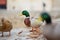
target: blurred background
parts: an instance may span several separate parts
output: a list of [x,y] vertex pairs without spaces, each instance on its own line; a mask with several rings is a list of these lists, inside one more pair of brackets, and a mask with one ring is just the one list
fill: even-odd
[[[23,15],[22,17],[18,14],[22,12],[22,10],[28,10],[31,16],[31,17],[35,17],[35,16],[40,14],[43,10],[43,1],[46,5],[45,9],[48,13],[49,11],[50,16],[51,14],[52,19],[60,19],[60,0],[0,0],[0,20],[1,20],[2,17],[4,17],[12,22],[14,28],[25,27],[24,20],[25,17]],[[0,25],[1,25],[1,21],[0,21]]]

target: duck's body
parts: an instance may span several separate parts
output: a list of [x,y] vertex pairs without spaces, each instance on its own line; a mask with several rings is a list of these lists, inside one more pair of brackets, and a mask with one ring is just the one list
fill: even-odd
[[41,18],[39,17],[33,17],[35,18],[31,19],[31,23],[32,31],[34,35],[39,35],[43,32],[40,30],[40,27],[42,23]]
[[9,37],[11,34],[10,33],[12,29],[12,24],[9,20],[5,20],[3,17],[2,22],[2,26],[0,28],[0,32],[2,32],[2,36],[3,36],[3,32],[9,32]]
[[42,13],[43,17],[42,16],[43,20],[47,23],[46,24],[42,26],[42,30],[44,35],[47,39],[48,40],[60,40],[60,23],[52,22],[50,15],[47,14],[49,13]]
[[34,17],[31,21],[31,26],[34,27],[40,27],[41,23],[42,25],[41,18],[37,17]]
[[26,17],[24,20],[25,25],[29,27],[38,27],[39,26],[40,28],[41,22],[41,18],[40,18],[36,16],[37,17],[32,18],[31,20],[30,17]]
[[43,25],[42,30],[45,37],[49,40],[58,40],[59,39],[60,40],[60,24],[58,23],[51,23],[53,24],[49,24]]

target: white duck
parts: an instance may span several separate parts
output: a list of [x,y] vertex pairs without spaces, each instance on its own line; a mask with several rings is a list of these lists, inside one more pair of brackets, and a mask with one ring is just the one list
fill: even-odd
[[44,20],[46,24],[44,26],[43,24],[41,28],[42,30],[44,35],[47,39],[48,40],[60,40],[60,24],[58,23],[56,23],[52,22],[51,16],[46,12],[43,12],[41,15],[41,16],[43,20],[44,23]]

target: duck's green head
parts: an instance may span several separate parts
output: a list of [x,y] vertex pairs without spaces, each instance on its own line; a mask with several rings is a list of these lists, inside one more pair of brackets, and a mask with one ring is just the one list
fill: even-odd
[[26,17],[30,17],[29,12],[27,10],[23,10],[21,15],[25,15]]
[[43,23],[45,20],[47,24],[48,24],[52,23],[51,18],[51,16],[46,12],[42,12],[41,16]]

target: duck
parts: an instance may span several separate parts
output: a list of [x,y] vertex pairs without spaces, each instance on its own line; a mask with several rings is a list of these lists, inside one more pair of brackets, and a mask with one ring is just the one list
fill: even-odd
[[46,38],[48,40],[60,40],[60,23],[56,22],[53,22],[52,19],[51,15],[47,12],[42,12],[40,15],[42,19],[42,22],[45,24],[41,26],[41,31],[42,29],[43,34]]
[[0,26],[0,32],[2,32],[2,35],[1,37],[5,36],[3,34],[5,32],[9,32],[9,36],[12,34],[10,33],[13,27],[11,22],[10,21],[5,19],[6,18],[2,18],[1,20],[2,24],[2,26]]
[[19,15],[22,16],[23,15],[27,17],[24,19],[24,24],[28,27],[30,27],[31,24],[30,19],[30,15],[28,11],[27,10],[23,10],[21,14]]
[[31,19],[29,12],[27,10],[23,10],[21,14],[19,15],[25,15],[26,17],[24,21],[25,25],[28,27],[32,27],[32,30],[29,31],[34,33],[34,31],[39,32],[41,30],[39,28],[41,24],[40,25],[41,21],[41,18],[39,17],[32,17]]

